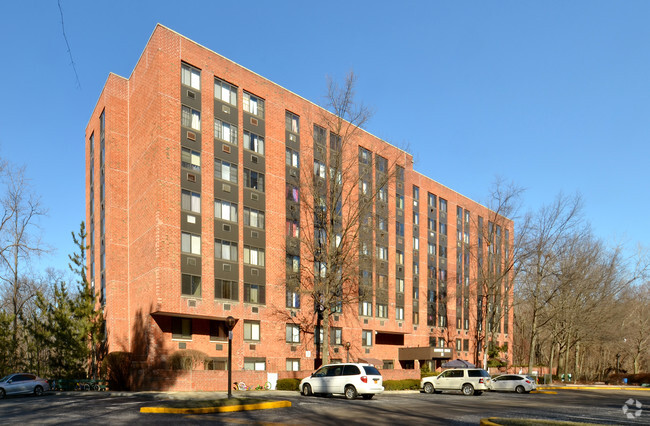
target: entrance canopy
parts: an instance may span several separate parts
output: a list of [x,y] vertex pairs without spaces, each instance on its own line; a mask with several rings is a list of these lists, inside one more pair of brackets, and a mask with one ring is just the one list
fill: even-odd
[[450,359],[452,355],[452,351],[450,348],[438,347],[429,347],[404,347],[398,349],[398,359],[401,361],[427,360],[440,359]]

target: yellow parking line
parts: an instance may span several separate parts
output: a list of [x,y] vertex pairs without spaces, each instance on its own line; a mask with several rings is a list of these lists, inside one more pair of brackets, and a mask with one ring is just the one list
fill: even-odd
[[278,408],[291,407],[291,401],[274,401],[272,402],[268,402],[252,404],[214,407],[186,408],[156,407],[141,407],[140,412],[143,413],[155,413],[178,414],[198,414],[217,413],[243,411],[257,410]]

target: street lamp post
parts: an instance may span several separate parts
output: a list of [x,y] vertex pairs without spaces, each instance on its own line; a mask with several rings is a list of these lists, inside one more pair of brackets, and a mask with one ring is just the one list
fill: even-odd
[[349,353],[351,345],[351,344],[349,341],[345,343],[345,348],[347,352],[346,353],[346,362],[349,362]]
[[229,315],[226,319],[226,324],[228,328],[228,381],[227,385],[228,393],[228,398],[232,398],[232,389],[231,385],[232,381],[232,341],[233,335],[232,331],[236,323],[236,319]]

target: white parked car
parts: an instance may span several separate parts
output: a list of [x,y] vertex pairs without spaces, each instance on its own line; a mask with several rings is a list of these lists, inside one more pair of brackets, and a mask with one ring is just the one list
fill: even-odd
[[302,380],[299,385],[299,390],[303,396],[326,394],[342,394],[348,399],[355,399],[359,394],[365,399],[370,399],[376,394],[383,392],[384,388],[381,374],[373,365],[358,363],[340,363],[338,364],[330,364],[320,367],[318,370]]
[[460,391],[465,395],[479,395],[484,391],[490,390],[490,386],[491,378],[487,371],[479,368],[458,368],[446,370],[437,376],[432,376],[423,378],[420,383],[420,389],[426,393],[439,393],[444,390],[451,390]]
[[47,381],[33,374],[19,373],[7,375],[0,380],[0,399],[4,399],[6,395],[27,394],[33,394],[40,397],[45,391],[51,390]]
[[525,375],[517,374],[507,374],[498,376],[492,379],[491,384],[491,389],[494,391],[511,391],[519,393],[527,393],[533,390],[536,390],[536,384],[534,379]]

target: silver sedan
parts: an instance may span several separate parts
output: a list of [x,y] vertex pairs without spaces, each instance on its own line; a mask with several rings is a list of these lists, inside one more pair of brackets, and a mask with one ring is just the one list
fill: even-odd
[[0,381],[0,399],[4,399],[6,395],[28,394],[32,394],[39,396],[50,389],[49,385],[47,381],[33,374],[21,373],[16,373],[5,376]]
[[517,374],[504,374],[506,375],[501,375],[492,379],[491,384],[491,390],[496,391],[511,391],[519,393],[527,393],[533,390],[536,390],[536,385],[535,380],[525,375]]

